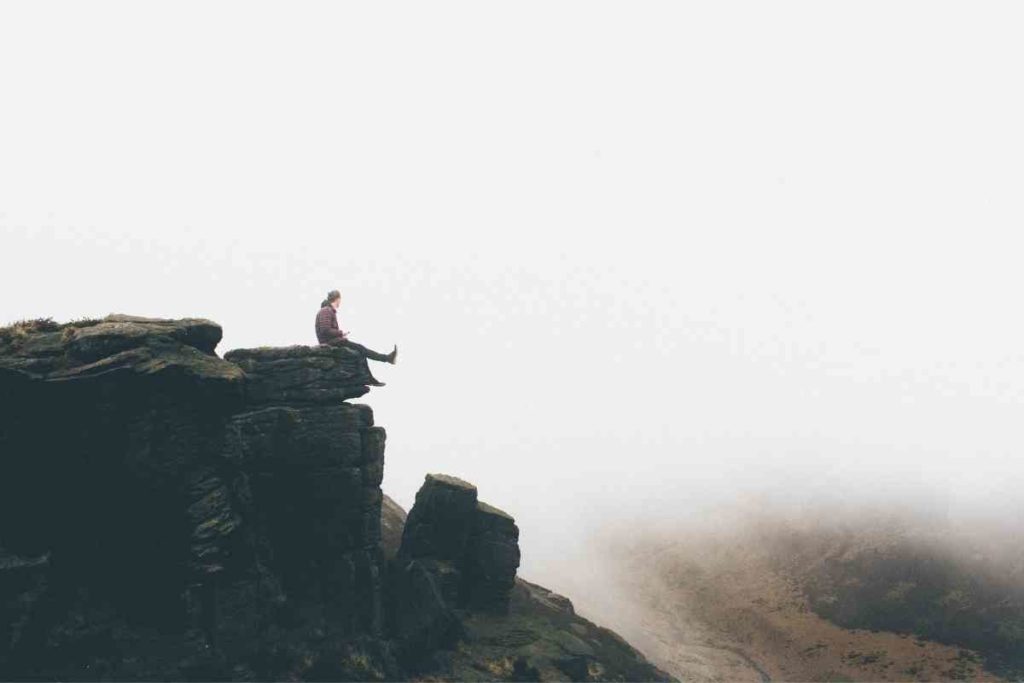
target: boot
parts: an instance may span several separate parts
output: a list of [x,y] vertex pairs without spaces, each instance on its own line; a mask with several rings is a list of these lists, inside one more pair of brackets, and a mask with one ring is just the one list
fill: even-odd
[[386,383],[380,381],[372,377],[365,383],[370,386],[380,387],[385,386]]
[[395,345],[393,351],[388,354],[388,362],[392,364],[396,364],[397,350],[397,345]]

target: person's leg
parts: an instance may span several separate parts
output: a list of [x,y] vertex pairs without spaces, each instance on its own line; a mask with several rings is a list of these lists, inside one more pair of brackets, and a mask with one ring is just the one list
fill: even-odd
[[359,351],[367,357],[375,360],[389,362],[391,358],[389,354],[380,353],[370,349],[359,343],[347,339],[343,339],[341,343]]

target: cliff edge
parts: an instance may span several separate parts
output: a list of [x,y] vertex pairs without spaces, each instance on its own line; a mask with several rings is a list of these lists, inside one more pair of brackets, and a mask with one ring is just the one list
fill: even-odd
[[368,405],[349,402],[369,392],[366,360],[349,349],[317,346],[241,349],[217,356],[222,329],[210,320],[115,316],[61,324],[48,320],[28,321],[0,329],[0,679],[398,680],[672,680],[616,635],[574,614],[569,600],[519,578],[518,529],[512,516],[478,499],[475,485],[448,475],[429,473],[408,515],[382,493],[386,434]]

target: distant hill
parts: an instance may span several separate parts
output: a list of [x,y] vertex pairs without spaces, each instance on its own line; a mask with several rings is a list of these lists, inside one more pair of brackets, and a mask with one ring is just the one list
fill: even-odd
[[612,593],[626,606],[602,614],[668,672],[684,680],[1016,680],[1022,677],[1022,587],[1018,548],[996,549],[996,542],[950,536],[948,529],[917,521],[881,516],[837,523],[807,519],[794,525],[768,515],[727,531],[704,532],[692,530],[614,538],[604,554],[615,562]]

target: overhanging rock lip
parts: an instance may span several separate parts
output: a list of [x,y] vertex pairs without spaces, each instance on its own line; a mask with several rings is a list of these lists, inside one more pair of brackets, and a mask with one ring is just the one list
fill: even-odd
[[326,345],[294,345],[287,346],[266,346],[233,349],[224,354],[223,360],[241,369],[245,374],[245,400],[248,405],[289,405],[298,406],[335,404],[364,396],[375,382],[364,355],[351,348]]
[[325,345],[306,345],[296,344],[288,346],[264,346],[232,349],[223,355],[224,359],[233,362],[252,359],[267,361],[318,356],[342,357],[360,356],[355,350],[344,347]]

